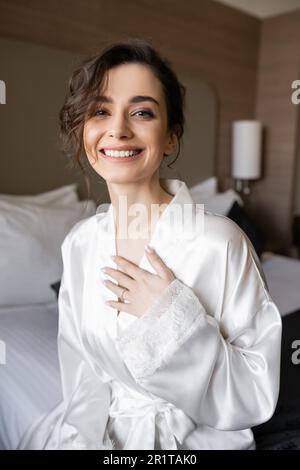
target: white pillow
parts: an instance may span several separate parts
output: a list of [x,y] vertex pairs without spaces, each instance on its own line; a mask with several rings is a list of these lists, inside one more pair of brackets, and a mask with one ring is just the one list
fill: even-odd
[[53,204],[62,205],[60,206],[70,205],[78,202],[77,185],[75,184],[69,184],[71,185],[66,185],[53,190],[35,195],[20,195],[0,194],[0,201],[4,201],[15,204],[26,203],[43,204],[41,205]]
[[94,201],[89,201],[88,208],[85,212],[86,201],[78,202],[75,206],[65,207],[59,207],[25,203],[20,205],[12,204],[0,200],[0,307],[6,306],[44,303],[56,301],[56,294],[50,286],[61,278],[63,266],[61,256],[61,245],[65,237],[75,223],[80,220],[95,214],[96,208]]
[[204,202],[204,208],[205,210],[213,213],[227,216],[228,213],[235,200],[242,206],[244,205],[243,201],[239,195],[233,190],[229,188],[229,190],[216,194],[211,197]]
[[192,196],[195,201],[196,202],[200,204],[200,203],[204,203],[206,201],[215,194],[217,193],[217,178],[215,177],[211,177],[191,187],[190,190]]

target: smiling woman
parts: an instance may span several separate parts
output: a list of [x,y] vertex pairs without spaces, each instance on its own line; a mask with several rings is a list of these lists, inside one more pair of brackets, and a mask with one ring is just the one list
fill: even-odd
[[[67,235],[62,245],[64,269],[59,294],[59,328],[58,343],[64,400],[28,430],[19,445],[19,449],[255,449],[251,427],[268,420],[273,414],[278,396],[279,378],[281,326],[280,314],[268,291],[260,264],[250,241],[237,225],[228,218],[205,211],[202,205],[196,205],[184,181],[159,178],[160,163],[180,142],[184,127],[184,89],[168,63],[145,41],[132,39],[112,46],[82,65],[71,77],[68,94],[60,115],[61,129],[66,151],[78,161],[82,151],[95,172],[105,179],[111,199],[109,209],[77,223]],[[112,279],[103,278],[103,272]]]
[[[138,185],[143,179],[151,177],[157,173],[164,153],[170,153],[176,142],[176,135],[168,131],[167,112],[162,88],[160,82],[148,67],[138,64],[123,64],[109,71],[106,89],[106,93],[115,97],[114,104],[112,98],[106,100],[106,107],[101,107],[86,123],[84,129],[84,141],[86,153],[95,170],[109,183],[121,182],[123,184],[133,182]],[[129,151],[142,150],[140,153],[131,157],[117,152],[118,150]],[[137,96],[132,95],[137,90],[141,90],[141,94]],[[105,148],[105,154],[102,158],[101,149]],[[111,151],[108,160],[106,157],[109,150]],[[127,163],[120,167],[119,163]],[[119,164],[117,166],[113,165],[114,162]],[[127,165],[131,162],[135,164]]]
[[[99,94],[96,98],[96,104],[89,107],[83,130],[83,139],[86,155],[92,167],[106,181],[117,221],[116,233],[128,233],[127,227],[120,225],[119,221],[129,218],[134,204],[141,204],[149,214],[153,204],[162,204],[170,202],[172,196],[159,183],[159,169],[164,154],[171,153],[177,141],[177,136],[174,130],[169,128],[167,107],[163,88],[159,79],[147,64],[135,63],[125,63],[109,69],[99,88]],[[116,251],[135,263],[142,257],[146,243],[150,241],[150,232],[146,237],[122,238],[116,236]],[[160,286],[148,285],[144,291],[140,285],[139,293],[143,295],[143,304],[148,299],[148,303],[164,289],[168,283],[160,281]],[[120,208],[120,196],[126,197],[125,215]],[[115,293],[122,295],[122,288],[116,288],[111,282],[110,287]],[[136,312],[141,312],[141,304],[136,306]],[[147,217],[146,224],[153,222]],[[141,227],[141,231],[145,233],[146,227]],[[168,276],[167,281],[172,280]]]
[[[99,153],[105,146],[110,150],[117,147],[138,148],[142,144],[142,150],[148,143],[148,161],[151,154],[155,150],[156,162],[173,153],[178,143],[178,152],[176,158],[170,165],[176,160],[180,152],[180,143],[184,130],[184,106],[185,88],[178,80],[167,60],[162,60],[153,48],[146,48],[143,40],[134,39],[108,47],[102,51],[101,60],[99,54],[86,60],[73,74],[69,82],[69,92],[60,113],[60,125],[62,144],[63,149],[73,163],[79,165],[83,172],[86,159],[86,152],[91,165],[97,165],[99,158]],[[91,133],[96,126],[99,132],[106,132],[109,125],[109,131],[119,132],[118,126],[126,126],[128,131],[129,122],[138,133],[134,141],[125,137],[126,145],[123,144],[124,136],[119,139],[105,137],[105,141],[93,142],[98,146],[91,151],[90,146]],[[166,144],[162,154],[159,148],[152,148]],[[85,146],[83,136],[85,131],[88,139]],[[138,138],[144,139],[146,131],[146,142],[137,142]]]

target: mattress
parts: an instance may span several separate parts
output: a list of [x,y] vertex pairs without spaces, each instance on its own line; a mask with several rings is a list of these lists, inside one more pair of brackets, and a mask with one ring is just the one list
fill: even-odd
[[263,256],[262,265],[266,278],[271,297],[277,306],[282,316],[296,311],[300,309],[300,260],[270,253],[265,253]]

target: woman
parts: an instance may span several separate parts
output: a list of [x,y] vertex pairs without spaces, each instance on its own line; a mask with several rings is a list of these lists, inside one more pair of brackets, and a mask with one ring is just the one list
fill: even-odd
[[[64,270],[59,297],[59,329],[58,342],[64,401],[29,429],[18,448],[60,449],[255,449],[251,427],[270,419],[275,409],[279,386],[281,323],[279,312],[269,295],[260,265],[250,241],[234,222],[227,218],[204,211],[203,207],[195,204],[185,183],[179,180],[159,179],[159,168],[164,157],[173,152],[183,133],[183,107],[184,89],[169,66],[150,45],[141,40],[131,40],[112,46],[74,72],[61,116],[61,126],[68,143],[78,157],[83,147],[91,167],[106,181],[111,201],[108,211],[98,208],[96,215],[77,223],[65,238],[62,247]],[[136,204],[142,215],[137,219],[134,215]],[[155,218],[150,211],[159,208]],[[153,251],[144,250],[150,243]]]

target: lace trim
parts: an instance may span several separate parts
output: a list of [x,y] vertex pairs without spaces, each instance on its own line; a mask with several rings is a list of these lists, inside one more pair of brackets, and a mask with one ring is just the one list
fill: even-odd
[[177,279],[174,279],[167,287],[162,294],[143,315],[131,323],[116,340],[121,355],[128,368],[136,379],[142,378],[151,375],[168,360],[168,359],[188,338],[204,318],[205,311],[198,298],[190,288]]

